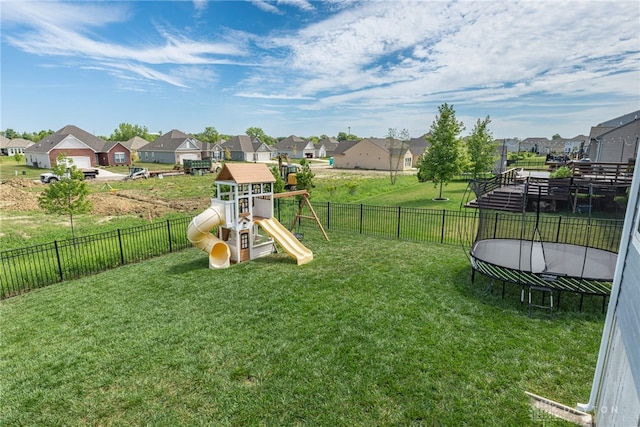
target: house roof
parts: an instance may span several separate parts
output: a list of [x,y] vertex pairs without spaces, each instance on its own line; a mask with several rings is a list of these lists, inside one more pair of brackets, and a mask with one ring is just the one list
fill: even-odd
[[423,154],[430,145],[425,136],[421,136],[423,137],[413,138],[409,140],[409,145],[411,152],[415,155],[419,155]]
[[137,150],[142,151],[169,152],[176,152],[184,143],[188,141],[192,142],[195,146],[194,150],[202,150],[202,142],[179,130],[173,129]]
[[244,153],[254,153],[257,148],[253,144],[250,137],[246,135],[236,135],[221,145],[225,148],[229,148],[230,151],[240,151]]
[[367,138],[364,140],[368,140],[385,151],[390,152],[396,155],[404,154],[409,150],[410,146],[408,144],[396,139],[382,138]]
[[6,148],[8,143],[9,143],[10,139],[5,137],[6,136],[0,135],[0,148]]
[[599,124],[595,127],[601,127],[614,128],[622,126],[630,122],[637,120],[640,116],[640,110],[639,110],[614,118]]
[[275,144],[275,148],[279,150],[293,150],[294,148],[297,150],[304,150],[310,142],[294,135],[290,135],[289,137],[283,139]]
[[132,150],[123,143],[124,142],[118,141],[105,141],[105,142],[100,152],[108,152],[115,147],[115,146],[119,144],[120,145],[124,148],[130,151]]
[[264,183],[271,183],[275,182],[275,178],[265,163],[226,163],[218,174],[215,181],[233,181],[239,184]]
[[34,144],[34,142],[26,139],[20,138],[14,138],[16,139],[11,139],[6,146],[6,148],[24,148],[28,147],[33,144]]
[[122,145],[123,145],[131,150],[137,150],[146,145],[150,142],[138,136],[136,136],[127,141],[121,141]]
[[37,153],[47,153],[53,149],[65,139],[71,135],[89,147],[95,152],[101,152],[105,143],[105,141],[73,125],[67,125],[58,131],[35,143],[27,148],[28,152]]
[[334,151],[335,154],[343,154],[349,149],[356,145],[356,144],[360,142],[361,141],[351,140],[342,140],[344,141],[340,141]]

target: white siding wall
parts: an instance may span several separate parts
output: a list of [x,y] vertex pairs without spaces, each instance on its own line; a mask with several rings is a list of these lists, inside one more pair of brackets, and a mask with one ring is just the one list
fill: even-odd
[[640,182],[640,169],[636,169],[633,183],[631,187],[624,234],[618,261],[607,321],[611,320],[611,327],[608,342],[604,342],[602,347],[606,349],[602,376],[597,385],[599,389],[595,405],[595,420],[597,426],[640,426]]

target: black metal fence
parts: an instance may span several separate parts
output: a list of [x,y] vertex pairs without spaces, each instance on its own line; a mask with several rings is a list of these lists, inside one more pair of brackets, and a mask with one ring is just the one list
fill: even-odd
[[[0,298],[5,298],[47,285],[96,273],[127,264],[191,247],[186,235],[191,216],[141,226],[0,252]],[[323,226],[327,231],[356,233],[389,238],[467,246],[472,243],[478,228],[478,214],[476,210],[456,211],[346,204],[323,202],[314,202],[314,208]],[[539,219],[556,241],[569,240],[589,234],[588,246],[616,251],[622,230],[623,220],[599,220],[595,222],[586,218],[567,218],[551,216]],[[292,224],[298,211],[298,202],[294,199],[276,199],[275,216],[287,227]],[[530,220],[523,220],[507,213],[499,213],[495,222],[502,228],[511,223],[509,233],[518,233],[522,227],[529,227]],[[298,229],[317,229],[315,221],[299,220]]]
[[75,238],[0,252],[0,298],[6,298],[23,292],[55,283],[77,278],[186,248],[190,246],[186,236],[186,231],[191,218],[178,218],[156,223]]

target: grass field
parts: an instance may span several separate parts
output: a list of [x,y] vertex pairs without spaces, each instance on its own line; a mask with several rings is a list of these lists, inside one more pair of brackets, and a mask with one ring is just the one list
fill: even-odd
[[571,405],[588,399],[603,322],[598,304],[582,313],[573,310],[559,311],[552,322],[544,312],[535,312],[530,319],[519,302],[519,288],[508,287],[504,301],[498,294],[484,294],[487,281],[481,278],[471,285],[469,263],[460,248],[333,233],[327,243],[318,231],[305,230],[304,242],[314,253],[314,262],[298,267],[284,252],[222,270],[209,270],[205,253],[191,249],[77,280],[56,285],[0,302],[2,341],[0,349],[1,388],[0,425],[222,425],[324,425],[328,426],[415,425],[442,426],[481,425],[523,426],[544,424],[529,407],[525,390]]

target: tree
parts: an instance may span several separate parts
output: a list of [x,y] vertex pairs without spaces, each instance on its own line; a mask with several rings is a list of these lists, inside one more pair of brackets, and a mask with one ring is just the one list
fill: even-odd
[[271,172],[275,179],[275,181],[273,185],[273,192],[276,193],[280,193],[284,192],[285,188],[285,184],[279,170],[278,165],[272,165],[270,168]]
[[3,133],[3,134],[6,138],[11,139],[19,138],[20,136],[21,135],[14,130],[10,128],[7,128]]
[[488,126],[491,121],[489,115],[483,120],[478,119],[475,126],[466,142],[467,152],[469,156],[469,170],[472,174],[473,178],[476,178],[482,174],[490,170],[494,164],[498,155],[496,151],[497,145]]
[[25,155],[19,152],[15,152],[17,153],[14,153],[13,157],[17,164],[18,162],[18,164],[23,160],[24,156]]
[[38,199],[38,203],[41,208],[47,212],[60,215],[69,215],[72,234],[73,239],[75,239],[73,222],[73,215],[89,212],[92,207],[90,202],[87,197],[89,193],[88,185],[83,181],[84,176],[82,172],[74,165],[72,160],[67,158],[64,154],[60,154],[57,159],[56,164],[53,168],[53,173],[57,175],[60,179],[56,182],[50,182]]
[[214,144],[218,142],[220,140],[220,136],[218,132],[215,127],[210,126],[205,128],[205,130],[201,133],[194,135],[200,141]]
[[128,123],[121,123],[114,131],[109,138],[109,140],[114,141],[127,141],[137,136],[149,141],[151,140],[148,130],[146,126],[133,125]]
[[409,146],[410,135],[407,129],[403,129],[398,133],[395,128],[389,128],[387,136],[388,144],[390,180],[392,186],[396,183],[398,172],[404,160],[405,155]]
[[256,138],[260,138],[260,141],[268,145],[273,145],[277,142],[275,139],[265,134],[261,127],[249,127],[244,133],[250,137],[252,141]]
[[419,161],[419,165],[418,178],[420,182],[432,181],[435,186],[440,186],[438,199],[442,199],[442,191],[443,185],[447,184],[453,177],[460,173],[463,159],[462,143],[458,136],[464,129],[464,124],[456,120],[454,108],[445,103],[438,107],[439,114],[435,119],[431,126],[429,136],[427,137],[430,147],[421,157]]
[[310,193],[314,185],[313,184],[314,173],[311,170],[310,166],[310,162],[303,158],[300,162],[301,168],[296,175],[296,190],[308,190]]
[[552,136],[552,140],[556,140],[561,139],[563,138],[557,133]]

